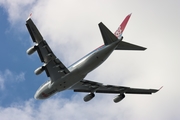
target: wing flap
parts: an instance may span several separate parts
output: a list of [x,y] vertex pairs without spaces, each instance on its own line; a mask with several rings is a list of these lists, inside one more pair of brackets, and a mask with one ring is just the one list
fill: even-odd
[[54,54],[47,43],[46,42],[45,40],[44,40],[40,42],[36,47],[37,50],[40,58],[43,63],[44,61],[45,65],[44,67],[47,75],[49,77],[50,77],[52,81],[54,81],[68,73],[69,73],[69,71],[65,66]]
[[48,45],[45,40],[41,41],[36,47],[36,48],[41,60],[41,62],[47,63],[51,60],[55,59],[56,57],[53,53],[49,46]]
[[73,89],[75,93],[76,92],[90,92],[103,93],[124,94],[122,93],[131,94],[151,94],[156,92],[160,90],[152,89],[145,89],[133,88],[122,86],[107,85],[103,85],[102,83],[95,82],[87,80],[83,80],[79,82],[69,89]]
[[70,88],[72,89],[76,92],[91,92],[91,91],[96,89],[103,85],[102,83],[95,82],[87,80],[84,80],[80,81]]
[[[45,69],[47,76],[51,78],[52,81],[54,81],[63,76],[67,74],[68,72],[69,74],[69,70],[61,63],[57,57],[55,60],[50,60],[52,61],[48,62],[49,63],[45,65]],[[57,62],[58,60],[59,62]]]
[[108,85],[104,85],[95,92],[100,93],[112,93],[117,94],[124,93],[128,88],[129,87],[120,86]]

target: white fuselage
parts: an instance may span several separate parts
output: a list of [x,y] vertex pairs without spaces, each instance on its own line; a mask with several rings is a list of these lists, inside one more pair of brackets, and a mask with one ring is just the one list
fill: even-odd
[[96,68],[104,62],[109,56],[117,46],[118,45],[120,41],[119,40],[109,45],[104,46],[106,45],[101,46],[88,54],[70,66],[68,68],[70,72],[71,73],[69,73],[55,81],[52,84],[50,80],[43,84],[37,91],[34,97],[37,99],[45,99],[51,96],[57,92],[59,92],[68,89],[78,82],[84,79],[87,74]]

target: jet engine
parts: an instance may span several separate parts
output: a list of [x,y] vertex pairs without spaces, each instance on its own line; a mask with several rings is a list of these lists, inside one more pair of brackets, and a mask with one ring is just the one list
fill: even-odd
[[44,70],[43,66],[42,66],[38,68],[33,72],[36,74],[37,75],[41,74]]
[[93,93],[91,93],[89,94],[84,97],[84,101],[87,102],[91,100],[91,99],[95,97],[95,94]]
[[30,55],[34,53],[36,50],[34,45],[33,47],[31,47],[26,51],[28,55]]
[[123,94],[119,94],[121,95],[116,96],[113,101],[116,103],[120,102],[121,100],[125,98],[125,95]]

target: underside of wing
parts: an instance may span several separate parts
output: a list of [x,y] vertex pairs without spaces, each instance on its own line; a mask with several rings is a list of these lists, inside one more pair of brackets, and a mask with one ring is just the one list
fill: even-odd
[[133,88],[121,86],[109,85],[103,85],[102,83],[90,81],[88,80],[83,80],[79,82],[70,88],[71,89],[75,91],[73,92],[88,92],[88,94],[84,97],[84,101],[87,102],[91,100],[91,99],[95,97],[95,94],[93,93],[103,93],[118,94],[113,100],[116,104],[117,103],[124,99],[125,98],[125,94],[150,94],[154,93],[158,91],[157,89],[145,89]]
[[134,88],[130,88],[124,93],[129,94],[150,94],[155,93],[160,90],[156,89],[142,89]]
[[71,89],[73,89],[75,93],[76,92],[95,92],[95,90],[96,90],[100,87],[104,85],[101,83],[91,81],[87,80],[83,80],[81,81],[80,81],[70,88]]
[[35,74],[39,74],[43,71],[45,70],[48,77],[50,77],[52,82],[57,80],[59,78],[63,76],[68,73],[69,73],[69,71],[61,61],[56,57],[47,43],[43,38],[42,36],[35,25],[31,19],[30,17],[26,22],[26,25],[29,32],[35,45],[27,50],[27,53],[30,55],[36,51],[37,51],[41,61],[42,63],[43,61],[44,65],[35,70]]
[[156,92],[159,90],[153,89],[145,89],[133,88],[121,86],[109,85],[104,85],[101,83],[91,81],[87,80],[83,80],[79,82],[70,88],[74,90],[74,92],[88,92],[92,93],[90,92],[102,93],[123,94],[123,93],[130,94],[151,94]]
[[38,43],[42,41],[43,39],[43,38],[39,31],[31,19],[32,18],[28,18],[26,22],[26,25],[31,37],[33,41],[33,42]]

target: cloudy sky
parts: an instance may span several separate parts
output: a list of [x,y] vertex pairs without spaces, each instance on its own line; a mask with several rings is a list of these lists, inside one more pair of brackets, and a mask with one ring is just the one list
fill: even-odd
[[[100,119],[109,120],[118,119],[118,120],[180,120],[180,95],[179,91],[180,77],[180,33],[180,12],[179,8],[180,0],[160,0],[156,1],[142,0],[131,1],[119,0],[93,0],[89,1],[81,0],[22,0],[0,0],[0,34],[1,38],[0,45],[1,62],[0,63],[0,114],[1,120],[12,120],[16,119],[31,120],[57,120],[61,119],[65,120],[69,120],[73,119],[78,120],[82,119],[85,120],[102,120]],[[26,50],[33,45],[32,41],[26,28],[25,22],[30,13],[33,13],[32,18],[45,39],[49,44],[54,52],[63,63],[68,66],[92,50],[103,44],[103,41],[97,24],[102,21],[113,33],[127,14],[133,13],[123,34],[124,38],[123,40],[149,48],[144,52],[130,51],[114,51],[107,61],[94,71],[89,74],[86,78],[90,80],[101,82],[107,84],[111,84],[144,88],[159,88],[165,86],[158,93],[151,95],[126,95],[126,98],[116,105],[113,101],[114,95],[97,94],[94,99],[87,103],[83,102],[83,98],[86,94],[69,91],[59,93],[49,99],[42,101],[33,99],[34,94],[40,85],[48,79],[45,73],[37,76],[33,73],[36,68],[42,65],[36,53],[31,56],[26,55]]]

